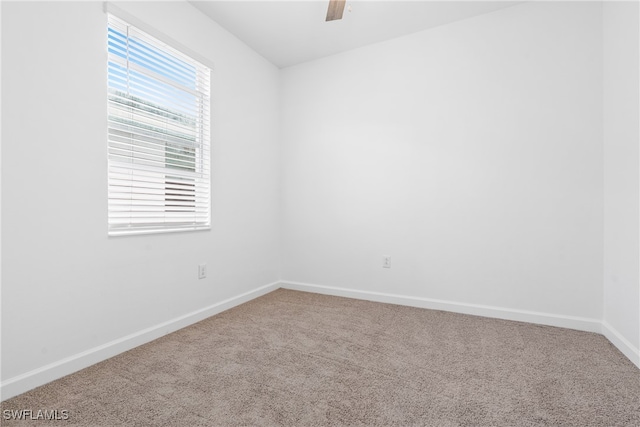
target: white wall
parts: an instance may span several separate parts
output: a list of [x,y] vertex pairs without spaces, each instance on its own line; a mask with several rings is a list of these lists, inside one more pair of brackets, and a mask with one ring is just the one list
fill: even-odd
[[[52,378],[47,372],[67,373],[103,356],[176,327],[171,321],[274,282],[279,278],[278,181],[279,170],[278,69],[185,2],[125,3],[120,7],[177,41],[211,60],[215,65],[212,84],[212,186],[212,231],[160,235],[107,238],[106,90],[106,19],[101,2],[66,2],[22,3],[2,2],[2,13],[2,364],[3,398]],[[160,324],[164,327],[123,343],[123,338]],[[197,264],[208,263],[208,279],[197,280]],[[84,353],[103,345],[111,346],[92,355]]]
[[639,131],[640,127],[639,94],[639,11],[637,2],[606,2],[603,7],[603,47],[604,97],[603,101],[604,151],[604,314],[605,334],[640,367],[640,280],[639,275],[640,269],[639,188]]
[[[522,3],[521,5],[282,70],[284,167],[283,190],[283,280],[290,282],[342,288],[362,293],[382,293],[449,302],[450,310],[469,305],[488,308],[487,314],[534,312],[562,320],[577,321],[578,328],[598,329],[602,311],[603,239],[602,92],[602,31],[600,3]],[[392,256],[392,269],[382,269],[382,255]]]

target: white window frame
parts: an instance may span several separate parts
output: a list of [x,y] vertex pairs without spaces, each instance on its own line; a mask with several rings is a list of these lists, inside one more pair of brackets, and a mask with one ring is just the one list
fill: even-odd
[[[202,230],[210,230],[210,165],[211,161],[210,124],[210,89],[211,67],[203,63],[200,58],[165,37],[160,40],[156,31],[152,34],[124,13],[112,13],[115,8],[107,3],[105,9],[108,15],[109,34],[107,38],[108,116],[108,234],[112,236]],[[164,71],[178,64],[178,71]],[[180,75],[183,64],[188,71]]]

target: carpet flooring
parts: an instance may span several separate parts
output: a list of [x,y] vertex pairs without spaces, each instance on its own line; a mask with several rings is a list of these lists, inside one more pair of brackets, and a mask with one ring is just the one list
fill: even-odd
[[[50,425],[109,426],[228,426],[238,425],[347,426],[640,426],[640,371],[601,335],[572,330],[280,289],[264,296],[2,403],[2,426]],[[5,420],[7,411],[30,410],[35,418],[38,410],[66,411],[67,420]]]

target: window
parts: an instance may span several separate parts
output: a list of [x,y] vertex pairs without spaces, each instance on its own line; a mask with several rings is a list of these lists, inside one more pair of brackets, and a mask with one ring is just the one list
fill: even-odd
[[210,100],[210,70],[202,64],[121,20],[109,14],[108,24],[108,235],[116,235],[202,229],[210,229],[210,138],[209,134]]

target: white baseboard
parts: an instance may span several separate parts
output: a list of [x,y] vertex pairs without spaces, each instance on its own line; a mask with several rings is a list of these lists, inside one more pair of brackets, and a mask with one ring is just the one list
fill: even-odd
[[385,293],[317,285],[287,281],[280,281],[263,286],[204,308],[112,341],[9,379],[0,384],[0,400],[5,400],[57,379],[75,372],[146,343],[280,288],[387,303],[488,317],[561,327],[585,331],[601,333],[640,369],[640,351],[636,348],[608,323],[594,319],[504,308]]
[[513,309],[491,306],[472,304],[418,297],[409,296],[378,292],[374,292],[288,281],[281,281],[280,285],[282,288],[365,300],[438,310],[487,317],[560,327],[584,331],[601,333],[601,320],[587,318]]
[[602,334],[619,350],[639,368],[640,368],[640,349],[637,348],[625,338],[614,328],[607,322],[603,320],[602,325]]
[[279,288],[279,282],[274,282],[206,307],[104,344],[9,379],[0,384],[0,392],[1,400],[5,400],[90,366],[185,327],[275,290]]
[[364,291],[344,288],[318,285],[289,281],[280,281],[280,287],[282,288],[372,301],[445,311],[545,325],[598,333],[602,334],[640,369],[640,351],[636,348],[608,323],[600,320],[587,318],[505,308],[417,297],[377,292]]

